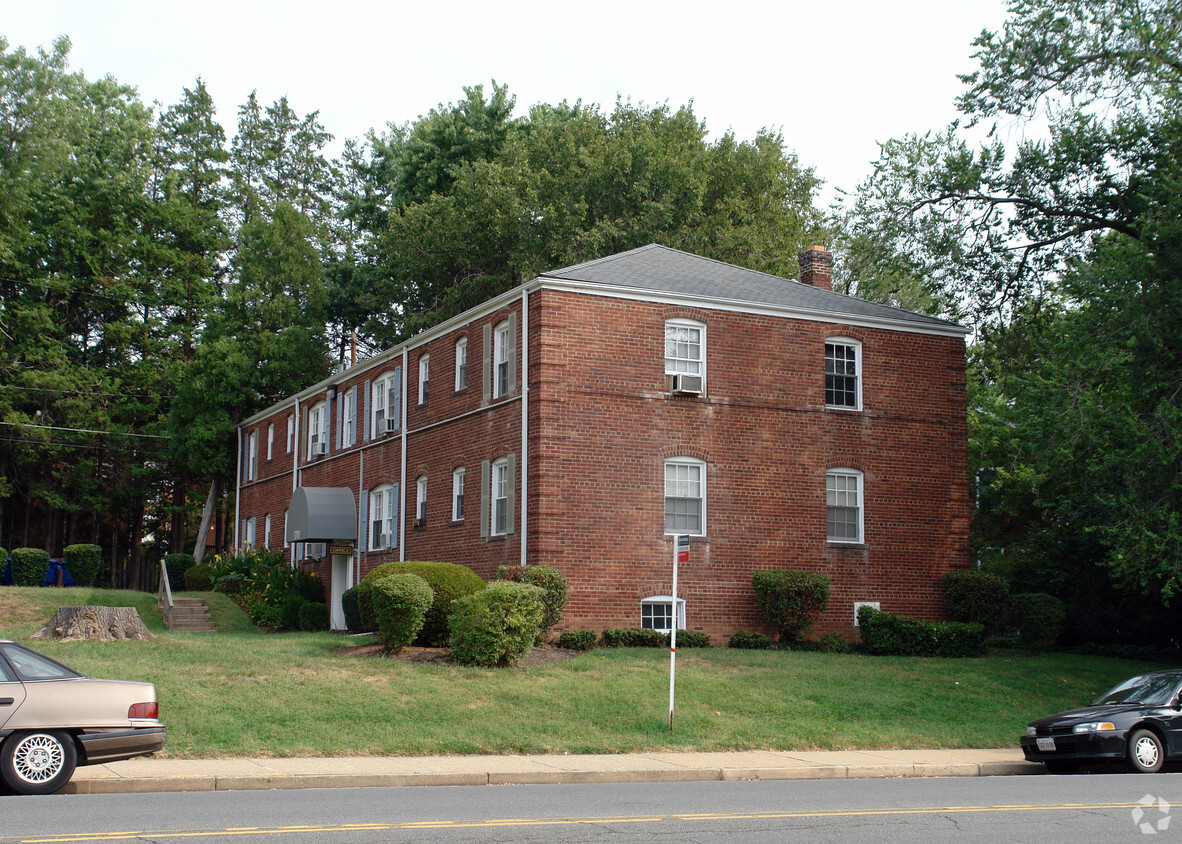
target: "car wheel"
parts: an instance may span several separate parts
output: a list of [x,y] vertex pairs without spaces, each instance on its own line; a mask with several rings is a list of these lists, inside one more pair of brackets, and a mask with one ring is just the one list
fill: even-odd
[[1128,760],[1131,767],[1137,772],[1152,773],[1160,771],[1163,766],[1165,759],[1164,749],[1160,739],[1153,731],[1142,729],[1134,732],[1129,740],[1128,751]]
[[53,793],[65,785],[75,770],[77,758],[74,740],[66,733],[37,731],[16,733],[7,738],[0,752],[0,777],[12,789],[19,794],[34,795]]
[[1059,775],[1071,774],[1076,773],[1079,769],[1079,763],[1074,761],[1060,760],[1052,760],[1050,761],[1045,761],[1044,765],[1048,773]]

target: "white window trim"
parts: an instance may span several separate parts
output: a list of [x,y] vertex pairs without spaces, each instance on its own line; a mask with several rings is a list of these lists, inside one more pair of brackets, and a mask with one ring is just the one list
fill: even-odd
[[357,443],[357,398],[358,394],[356,389],[348,389],[344,395],[343,408],[344,412],[341,426],[342,436],[341,448],[351,447]]
[[274,422],[268,424],[267,453],[267,460],[269,461],[273,459],[274,429]]
[[[861,471],[846,467],[838,467],[827,470],[826,475],[825,494],[826,516],[826,542],[836,544],[864,544],[864,525],[865,507],[864,476]],[[828,522],[829,496],[829,478],[838,476],[855,478],[856,482],[857,506],[857,538],[837,538],[829,535]]]
[[[508,384],[509,380],[508,368],[511,364],[509,352],[509,345],[511,341],[510,322],[505,320],[495,326],[493,333],[492,397],[496,399],[509,394]],[[504,366],[506,375],[504,385],[502,385],[500,375],[502,366]]]
[[700,528],[699,532],[681,531],[671,532],[665,529],[665,535],[670,536],[678,535],[707,536],[707,502],[708,498],[707,483],[707,466],[706,462],[696,458],[677,456],[666,459],[662,465],[662,482],[664,493],[662,497],[662,521],[664,525],[664,503],[672,496],[668,496],[668,466],[673,465],[695,466],[699,468],[701,512],[700,517]]
[[271,515],[266,513],[264,525],[265,523],[263,542],[263,547],[269,550],[271,547],[270,541],[271,533]]
[[468,342],[466,337],[457,340],[455,346],[456,367],[455,376],[455,390],[460,391],[466,387],[467,375],[467,360]]
[[[707,329],[705,324],[697,321],[681,318],[665,320],[663,341],[666,345],[665,350],[665,376],[671,376],[677,374],[699,375],[703,380],[703,388],[705,388],[706,379],[707,337]],[[698,372],[690,372],[670,366],[670,359],[667,353],[668,333],[670,328],[686,328],[695,329],[700,332],[698,366]],[[681,360],[690,361],[691,359],[674,358],[673,360]]]
[[[394,517],[394,489],[392,484],[383,484],[371,489],[369,495],[369,504],[368,523],[366,527],[368,534],[368,549],[375,551],[383,551],[394,547],[394,541],[393,532],[395,528]],[[386,536],[387,540],[385,544],[378,543],[373,530],[373,523],[380,520],[373,517],[378,511],[378,503],[384,511],[381,515],[382,529],[381,533]]]
[[[642,608],[642,616],[641,625],[643,628],[643,610],[645,606],[658,605],[669,605],[674,599],[668,595],[660,595],[646,597],[640,601]],[[676,623],[678,631],[686,629],[685,610],[685,599],[679,597],[676,600]],[[647,629],[653,629],[666,634],[671,630],[653,627]]]
[[416,522],[425,523],[427,495],[427,478],[424,474],[416,479],[416,505],[415,512]]
[[294,416],[290,413],[287,418],[287,442],[286,453],[290,454],[293,450],[294,444]]
[[452,510],[452,521],[463,521],[465,517],[461,507],[463,503],[466,503],[465,488],[465,467],[458,467],[453,471]]
[[423,405],[427,403],[429,395],[429,354],[422,354],[419,359],[418,405]]
[[856,353],[855,371],[855,402],[853,406],[841,404],[830,404],[826,398],[826,407],[835,410],[842,410],[852,412],[858,412],[862,410],[863,400],[863,389],[864,359],[861,341],[852,338],[841,336],[825,337],[824,346],[834,345],[854,348]]
[[255,517],[251,517],[245,521],[244,541],[243,545],[245,551],[250,551],[255,547],[257,534],[257,523]]
[[[490,536],[504,536],[508,534],[509,527],[508,520],[508,504],[511,492],[508,488],[510,482],[508,458],[501,458],[491,463],[490,478],[490,493],[489,497],[490,509],[489,532]],[[506,523],[503,529],[498,529],[497,518],[497,502],[503,500],[506,514]],[[505,495],[498,497],[498,480],[505,485]]]
[[[370,418],[372,437],[379,438],[386,433],[385,420],[393,418],[399,420],[402,408],[394,407],[396,372],[386,372],[371,384],[370,408],[371,406]],[[382,422],[379,428],[378,415],[380,411],[382,415]]]
[[[314,452],[313,443],[328,443],[328,403],[323,401],[309,408],[308,421],[307,448],[306,460],[310,460],[321,455]],[[325,454],[329,453],[326,448]]]
[[252,481],[256,479],[258,474],[258,431],[252,431],[247,435],[246,452],[246,461],[245,480]]

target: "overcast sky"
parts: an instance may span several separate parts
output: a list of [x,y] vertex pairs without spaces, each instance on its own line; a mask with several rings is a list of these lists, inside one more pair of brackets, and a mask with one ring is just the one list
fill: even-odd
[[832,200],[834,187],[852,189],[870,170],[880,140],[942,127],[957,115],[952,101],[962,88],[955,75],[973,70],[971,40],[985,27],[996,30],[1004,19],[1004,0],[833,0],[806,3],[781,0],[659,3],[613,0],[575,4],[526,0],[426,2],[211,0],[179,3],[172,0],[3,0],[0,31],[12,47],[48,47],[59,34],[72,40],[71,67],[94,79],[108,74],[138,88],[143,100],[171,106],[199,75],[206,81],[229,137],[233,135],[237,108],[254,89],[264,106],[284,95],[300,115],[319,109],[323,125],[340,141],[392,123],[403,123],[462,96],[461,86],[498,81],[516,95],[518,116],[534,103],[582,100],[611,108],[618,95],[637,103],[681,105],[690,102],[713,136],[730,129],[741,139],[751,138],[762,126],[781,131],[788,146],[827,183],[822,202]]

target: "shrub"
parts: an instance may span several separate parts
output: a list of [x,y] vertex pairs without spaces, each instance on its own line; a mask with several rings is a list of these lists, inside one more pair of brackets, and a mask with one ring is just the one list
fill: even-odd
[[50,561],[50,554],[42,549],[28,548],[16,548],[11,553],[11,559],[13,572],[14,584],[18,586],[41,586],[48,572]]
[[284,630],[299,630],[299,625],[300,612],[303,605],[309,602],[296,592],[286,592],[279,603],[279,622],[277,626]]
[[773,640],[765,634],[759,632],[747,631],[737,631],[733,633],[728,641],[728,647],[740,649],[771,649],[775,646]]
[[1061,600],[1051,595],[1043,593],[1023,593],[1012,597],[1014,621],[1019,629],[1019,637],[1023,647],[1031,651],[1044,652],[1054,646],[1062,630],[1066,616],[1065,606]]
[[828,653],[845,654],[850,653],[852,649],[851,645],[841,636],[835,633],[831,633],[821,636],[818,640],[818,644],[821,650]]
[[299,612],[299,630],[307,632],[316,632],[328,629],[330,621],[330,613],[327,605],[320,602],[305,601],[301,606]]
[[594,630],[584,629],[562,631],[559,636],[557,642],[558,647],[582,651],[590,650],[595,646],[596,636]]
[[247,585],[245,576],[238,572],[230,572],[217,578],[214,587],[215,591],[231,596],[237,596],[245,589]]
[[526,566],[522,572],[522,582],[536,586],[543,590],[543,617],[540,628],[543,635],[562,619],[568,596],[567,583],[564,575],[556,567],[547,565]]
[[[678,630],[676,642],[678,648],[707,648],[711,647],[709,635],[698,631],[682,630]],[[666,644],[670,644],[670,636],[666,635]]]
[[605,629],[602,633],[601,640],[603,645],[607,647],[663,647],[668,645],[667,634],[657,630],[637,628],[625,628],[623,629]]
[[499,581],[482,590],[455,599],[449,619],[452,657],[456,662],[469,665],[513,665],[530,651],[536,639],[544,613],[543,590],[530,584]]
[[64,560],[68,570],[75,583],[82,586],[91,586],[102,565],[102,550],[100,546],[92,544],[75,544],[64,548]]
[[812,625],[816,615],[823,611],[827,606],[830,594],[830,583],[828,578],[821,574],[800,570],[761,570],[753,573],[752,585],[756,595],[756,600],[767,621],[778,630],[782,642],[796,642]]
[[952,620],[962,622],[976,622],[982,624],[988,632],[994,632],[1005,622],[1010,606],[1009,586],[1005,580],[994,574],[973,570],[963,570],[945,573],[941,580],[946,605]]
[[211,591],[213,587],[211,564],[207,563],[203,563],[191,567],[184,572],[184,581],[185,589],[189,591]]
[[163,559],[168,576],[171,591],[179,591],[185,587],[184,573],[198,563],[192,554],[182,553],[170,553],[165,555]]
[[374,612],[372,596],[373,590],[373,582],[364,578],[357,586],[358,613],[360,622],[360,632],[376,632],[378,625]]
[[374,612],[377,622],[377,639],[391,651],[396,653],[415,639],[423,625],[426,614],[432,605],[434,597],[432,590],[423,578],[412,574],[393,574],[373,581],[371,596]]
[[906,616],[881,611],[869,606],[862,606],[857,614],[863,642],[871,654],[880,655],[958,657],[977,656],[982,653],[984,642],[984,626],[974,622],[928,622]]
[[[364,577],[363,581],[373,581],[392,574],[416,574],[426,581],[434,593],[434,601],[415,643],[420,645],[436,647],[447,645],[449,636],[448,618],[451,612],[451,604],[455,599],[485,589],[485,583],[476,573],[466,566],[448,563],[434,562],[408,561],[386,563],[375,568]],[[366,622],[364,598],[362,598],[362,619]],[[376,626],[368,629],[376,630]]]
[[362,628],[358,596],[359,590],[358,585],[344,591],[341,597],[342,607],[347,629],[354,633],[365,632]]

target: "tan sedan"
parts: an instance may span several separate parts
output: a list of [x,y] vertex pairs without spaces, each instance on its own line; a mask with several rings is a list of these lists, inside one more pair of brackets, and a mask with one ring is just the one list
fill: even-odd
[[48,794],[58,790],[68,782],[77,765],[91,765],[152,754],[164,748],[167,730],[159,720],[157,691],[153,683],[91,679],[18,643],[0,639],[0,781],[18,794]]

